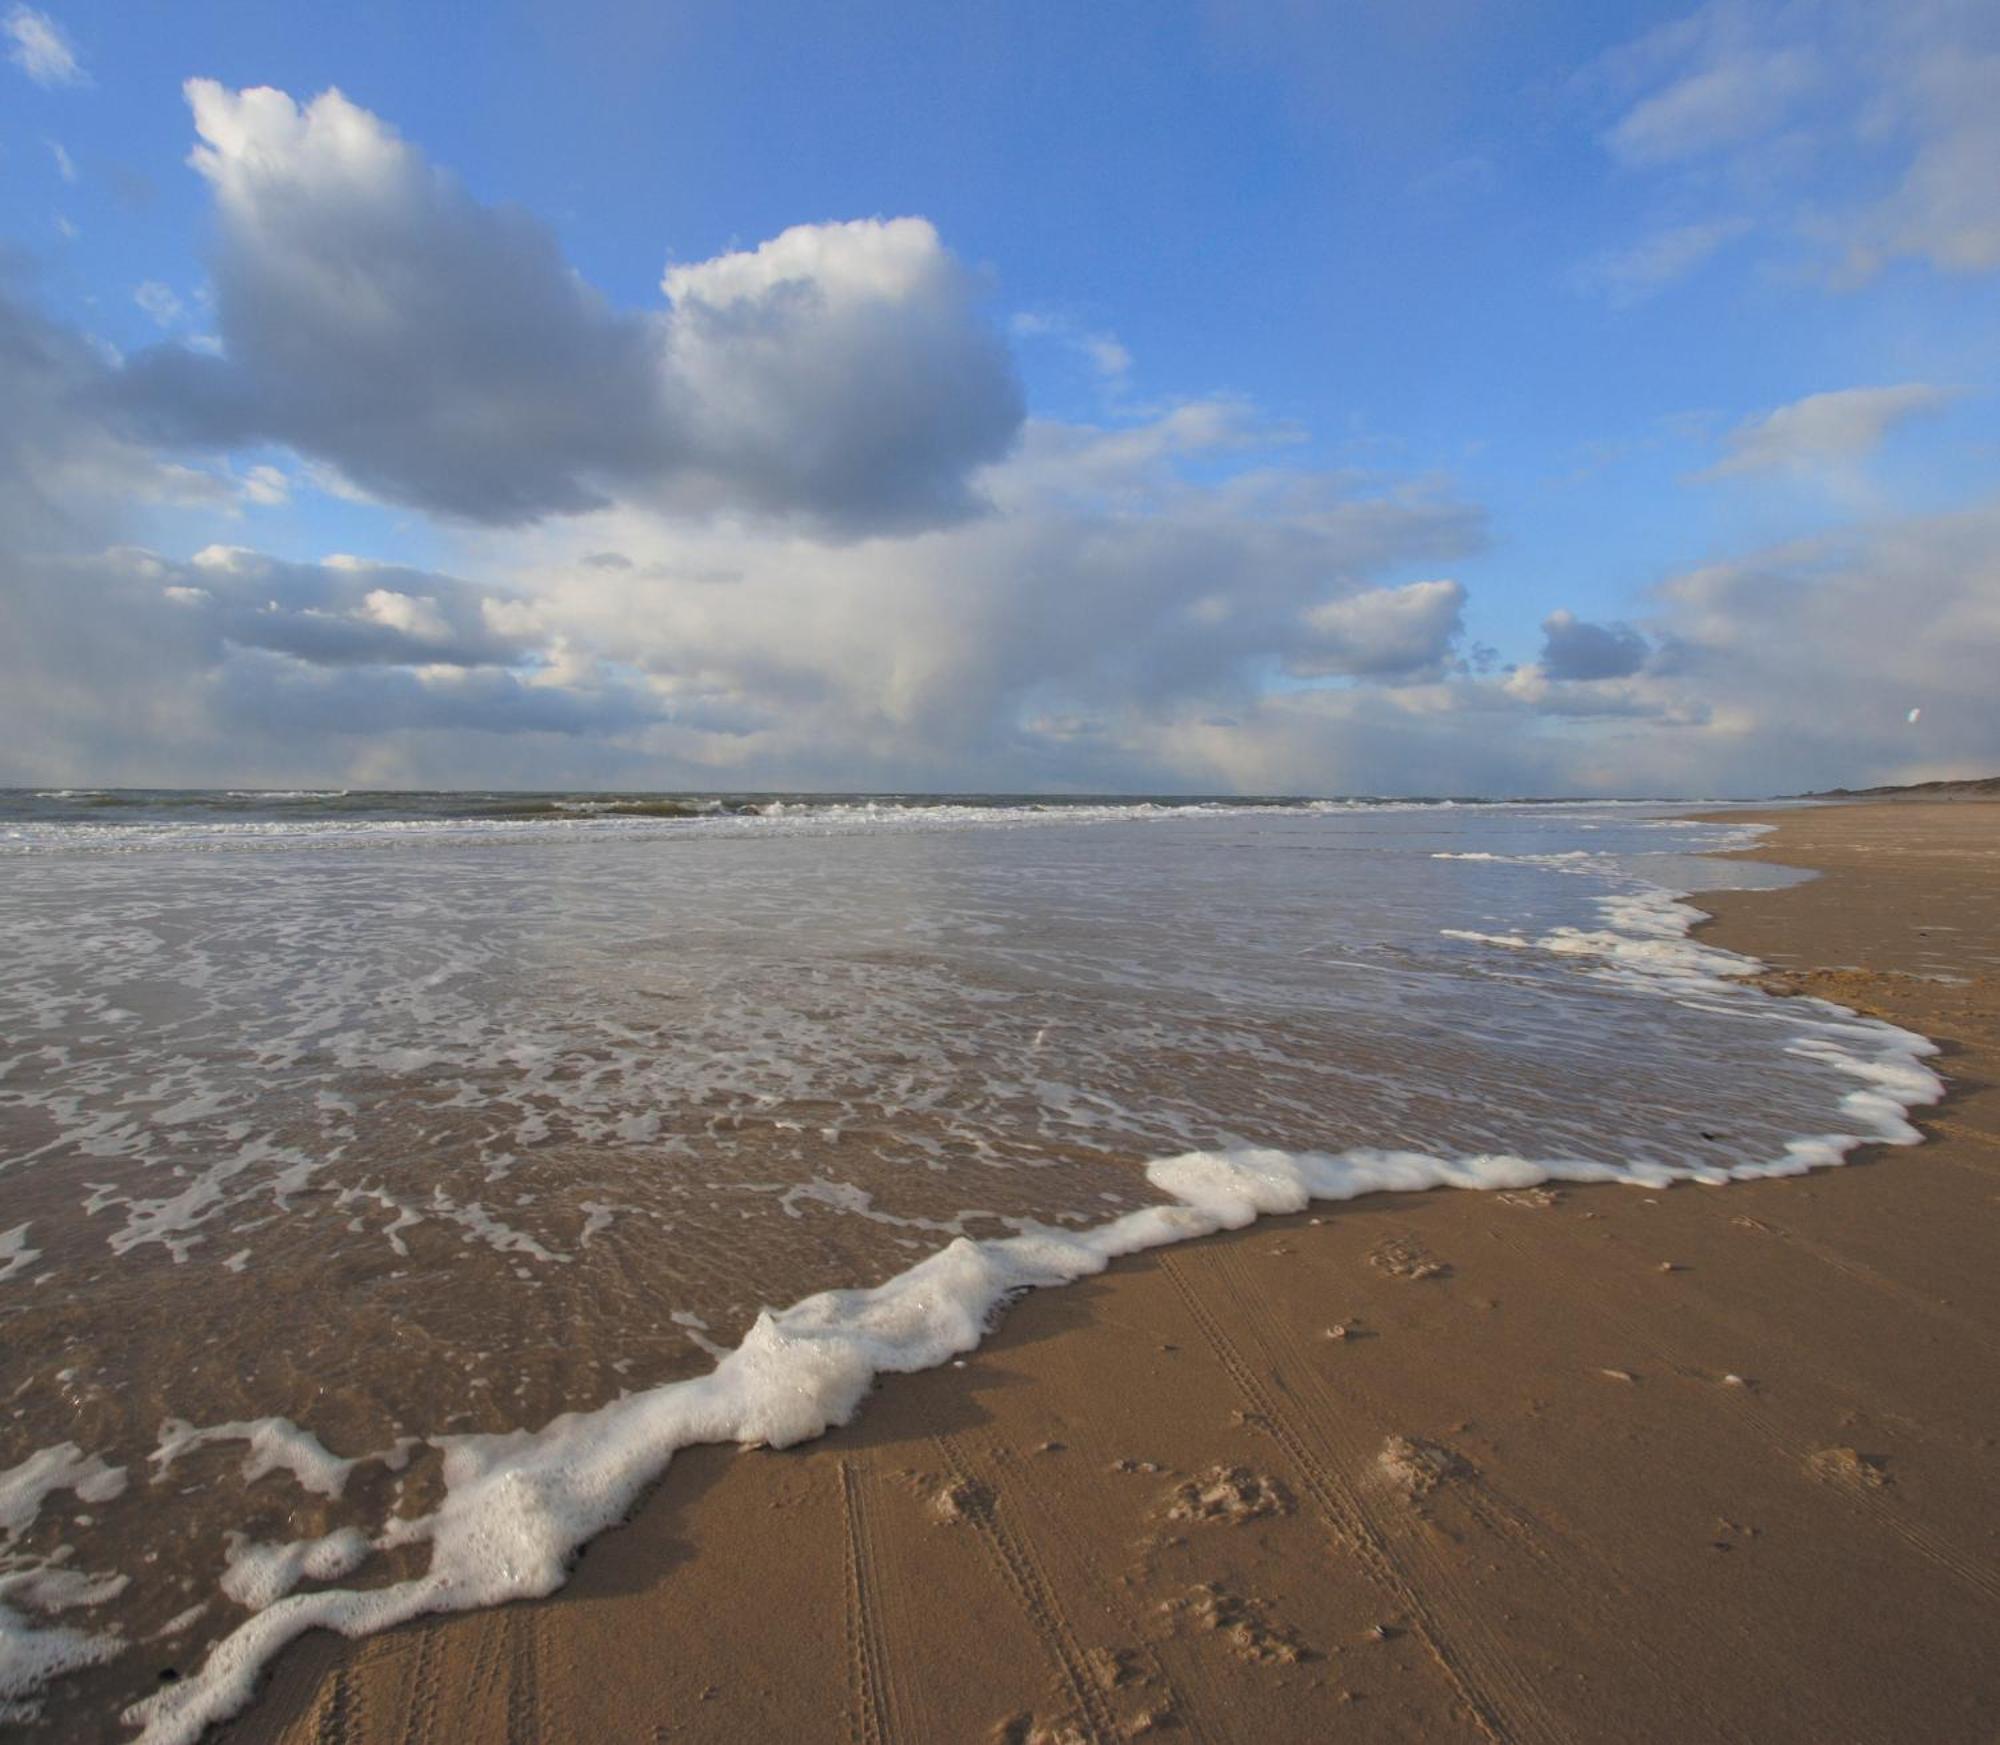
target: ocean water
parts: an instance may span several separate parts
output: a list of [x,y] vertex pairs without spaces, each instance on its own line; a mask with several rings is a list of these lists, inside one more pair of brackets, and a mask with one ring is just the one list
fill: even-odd
[[1834,1164],[1857,1143],[1916,1139],[1903,1111],[1938,1094],[1922,1040],[1813,1001],[1772,999],[1738,980],[1748,963],[1691,941],[1683,889],[1786,879],[1783,870],[1713,859],[1753,834],[1650,807],[1361,802],[1019,801],[1003,797],[126,794],[0,794],[0,1719],[33,1738],[186,1740],[243,1702],[276,1648],[316,1623],[354,1631],[556,1588],[576,1545],[620,1516],[678,1448],[696,1440],[794,1442],[846,1418],[879,1372],[926,1367],[970,1347],[1011,1293],[1093,1272],[1119,1253],[1374,1189],[1517,1187],[1545,1179],[1709,1182]]

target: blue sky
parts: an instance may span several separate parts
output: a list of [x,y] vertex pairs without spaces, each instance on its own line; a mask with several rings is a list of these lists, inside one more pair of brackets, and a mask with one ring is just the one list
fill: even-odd
[[[1746,723],[1744,649],[1769,635],[1760,601],[1823,571],[1879,607],[1927,538],[1983,552],[1964,518],[1990,515],[2000,444],[2000,204],[1988,148],[2000,144],[2000,24],[1971,4],[1510,5],[786,6],[113,6],[15,8],[0,118],[0,225],[21,306],[99,346],[115,375],[150,345],[238,353],[227,313],[284,296],[277,230],[316,172],[231,208],[226,182],[191,167],[190,77],[311,100],[333,87],[480,210],[514,206],[613,310],[659,313],[662,269],[742,254],[794,227],[918,216],[962,282],[945,320],[1004,347],[1024,416],[1005,451],[963,431],[967,502],[864,527],[817,482],[806,508],[748,474],[666,500],[628,469],[591,512],[540,508],[525,523],[386,475],[356,491],[354,448],[274,411],[224,432],[160,404],[110,439],[238,484],[268,467],[264,492],[128,488],[100,532],[178,565],[216,544],[306,567],[339,552],[532,599],[540,616],[490,678],[563,684],[588,644],[593,686],[631,691],[590,734],[418,711],[374,744],[285,717],[259,668],[261,750],[228,724],[248,682],[212,635],[197,678],[219,711],[185,745],[186,779],[394,774],[433,779],[1023,782],[1027,785],[1723,787],[2000,764],[1992,714],[1911,668],[1896,683],[1954,726],[1935,742],[1876,733],[1896,707],[1816,735],[1798,674],[1792,715]],[[1209,424],[1094,503],[1091,548],[1195,520],[1258,573],[1226,610],[1192,578],[1173,608],[1259,619],[1221,666],[1195,673],[1144,583],[1129,581],[1131,667],[1110,611],[1089,669],[1014,646],[1041,605],[1020,576],[1021,619],[955,619],[933,596],[955,565],[1009,590],[1001,527],[1078,526],[1065,483],[1022,459],[1058,430],[1102,460],[1195,407]],[[808,696],[860,682],[801,649],[761,680],[742,650],[793,619],[774,583],[727,618],[670,575],[647,591],[619,575],[719,562],[737,576],[771,566],[865,618],[855,537],[887,568],[926,564],[920,647],[888,664],[981,699],[981,723],[937,735],[939,700],[812,714]],[[166,751],[125,745],[86,724],[38,732],[21,779],[154,770]],[[1558,671],[1545,623],[1553,612],[1644,632],[1640,670]],[[1401,668],[1324,606],[1361,592],[1436,629]],[[1424,507],[1394,539],[1327,534],[1301,483],[1332,500]],[[1704,642],[1685,578],[1731,572],[1738,603],[1726,649]],[[1995,572],[1978,564],[1929,619],[1986,626]],[[736,721],[714,744],[634,725],[653,706]],[[616,535],[643,552],[582,598],[577,563]],[[982,546],[937,557],[924,516],[985,525]],[[1283,600],[1265,597],[1276,521],[1302,570]],[[1014,648],[1004,671],[953,667],[982,637]],[[218,261],[260,254],[217,314]],[[1463,597],[1449,623],[1440,597],[1390,594],[1447,577]],[[350,188],[325,223],[360,222]],[[1867,650],[1823,648],[1824,674]],[[336,334],[324,367],[353,379]]]

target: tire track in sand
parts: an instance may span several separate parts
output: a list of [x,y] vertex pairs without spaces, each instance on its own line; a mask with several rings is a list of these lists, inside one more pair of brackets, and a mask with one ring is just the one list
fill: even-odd
[[426,1620],[417,1627],[414,1660],[405,1712],[397,1737],[398,1745],[429,1745],[436,1735],[440,1684],[438,1644],[441,1626]]
[[506,1745],[540,1745],[547,1736],[541,1702],[541,1664],[544,1615],[538,1606],[516,1607],[507,1632],[505,1732]]
[[1106,1566],[1076,1546],[1072,1556],[1073,1541],[1059,1513],[1034,1484],[1021,1484],[1015,1493],[1020,1511],[1035,1520],[1041,1541],[1053,1548],[1052,1558],[1063,1566],[1070,1591],[1084,1590],[1108,1616],[1118,1619],[1133,1654],[1146,1668],[1144,1683],[1164,1699],[1165,1714],[1176,1732],[1195,1742],[1210,1738],[1212,1730],[1205,1717],[1212,1708],[1215,1713],[1227,1712],[1228,1699],[1195,1659],[1188,1667],[1201,1685],[1205,1705],[1197,1710],[1169,1671],[1148,1631],[1155,1619],[1135,1611],[1132,1592],[1110,1579]]
[[[1827,1482],[1877,1525],[1885,1527],[1917,1553],[2000,1612],[2000,1572],[1910,1518],[1888,1493],[1888,1486],[1867,1482]],[[1774,1448],[1802,1473],[1814,1473],[1817,1450],[1803,1450],[1757,1401],[1754,1394],[1747,1391],[1738,1408]]]
[[2000,1362],[2000,1351],[1990,1342],[1983,1327],[1940,1302],[1829,1245],[1760,1216],[1743,1213],[1731,1220],[1737,1227],[1774,1238],[1907,1309],[1948,1326],[1957,1337],[1981,1348],[1994,1362]]
[[[1921,1124],[1944,1137],[1975,1143],[1987,1148],[2000,1150],[2000,1136],[1988,1131],[1968,1126],[1954,1119],[1930,1118]],[[1926,1161],[1930,1161],[1929,1155],[1919,1152],[1918,1156]]]
[[505,1676],[505,1663],[502,1649],[506,1640],[508,1624],[497,1616],[490,1627],[475,1626],[471,1631],[474,1648],[464,1685],[467,1714],[480,1717],[483,1725],[490,1703],[497,1697],[505,1698],[502,1683]]
[[843,1457],[838,1464],[843,1526],[843,1556],[847,1590],[846,1653],[849,1688],[848,1733],[855,1745],[891,1745],[897,1737],[916,1735],[902,1724],[891,1669],[893,1662],[884,1639],[877,1596],[876,1549],[853,1460]]
[[998,1574],[1014,1596],[1026,1620],[1041,1639],[1068,1696],[1075,1716],[1083,1722],[1087,1738],[1103,1745],[1120,1737],[1118,1724],[1105,1703],[1082,1648],[1052,1586],[1027,1540],[1012,1530],[1000,1511],[999,1499],[976,1479],[963,1451],[949,1433],[938,1433],[932,1438],[955,1485],[977,1502],[965,1511]]
[[1568,1735],[1472,1607],[1463,1640],[1454,1640],[1402,1568],[1356,1492],[1311,1445],[1308,1435],[1246,1360],[1201,1297],[1181,1257],[1163,1254],[1158,1262],[1223,1368],[1293,1465],[1302,1489],[1312,1498],[1330,1532],[1393,1602],[1442,1672],[1476,1727],[1495,1745],[1513,1745],[1517,1741],[1567,1741]]
[[348,1660],[344,1656],[328,1683],[314,1719],[312,1745],[348,1745],[362,1730],[359,1697]]

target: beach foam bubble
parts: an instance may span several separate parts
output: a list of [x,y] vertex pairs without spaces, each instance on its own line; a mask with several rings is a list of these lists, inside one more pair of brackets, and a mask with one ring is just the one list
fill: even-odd
[[32,1625],[20,1612],[24,1605],[44,1615],[114,1599],[127,1583],[122,1575],[96,1576],[62,1566],[66,1550],[47,1558],[25,1554],[17,1548],[52,1494],[66,1490],[85,1503],[110,1501],[126,1489],[126,1471],[67,1442],[37,1451],[0,1475],[0,1662],[0,1720],[20,1724],[36,1718],[38,1706],[28,1699],[53,1677],[110,1659],[124,1647],[116,1632],[96,1632],[65,1626]]

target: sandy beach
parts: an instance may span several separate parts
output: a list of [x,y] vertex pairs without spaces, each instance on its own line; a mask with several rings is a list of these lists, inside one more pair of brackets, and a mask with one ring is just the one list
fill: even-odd
[[417,1624],[353,1645],[316,1635],[291,1650],[229,1741],[1086,1740],[1154,1735],[1219,1740],[1989,1740],[2000,1725],[1999,1285],[1990,1240],[1999,1192],[2000,805],[1884,805],[1783,812],[1758,854],[1824,874],[1791,891],[1710,894],[1705,939],[1765,959],[1775,987],[1831,998],[1939,1039],[1951,1096],[1922,1120],[1928,1143],[1804,1178],[1656,1192],[1621,1186],[1375,1197],[1122,1262],[1098,1280],[1032,1296],[963,1364],[882,1385],[852,1426],[788,1453],[706,1448],[682,1456],[630,1524],[597,1540],[559,1598]]

